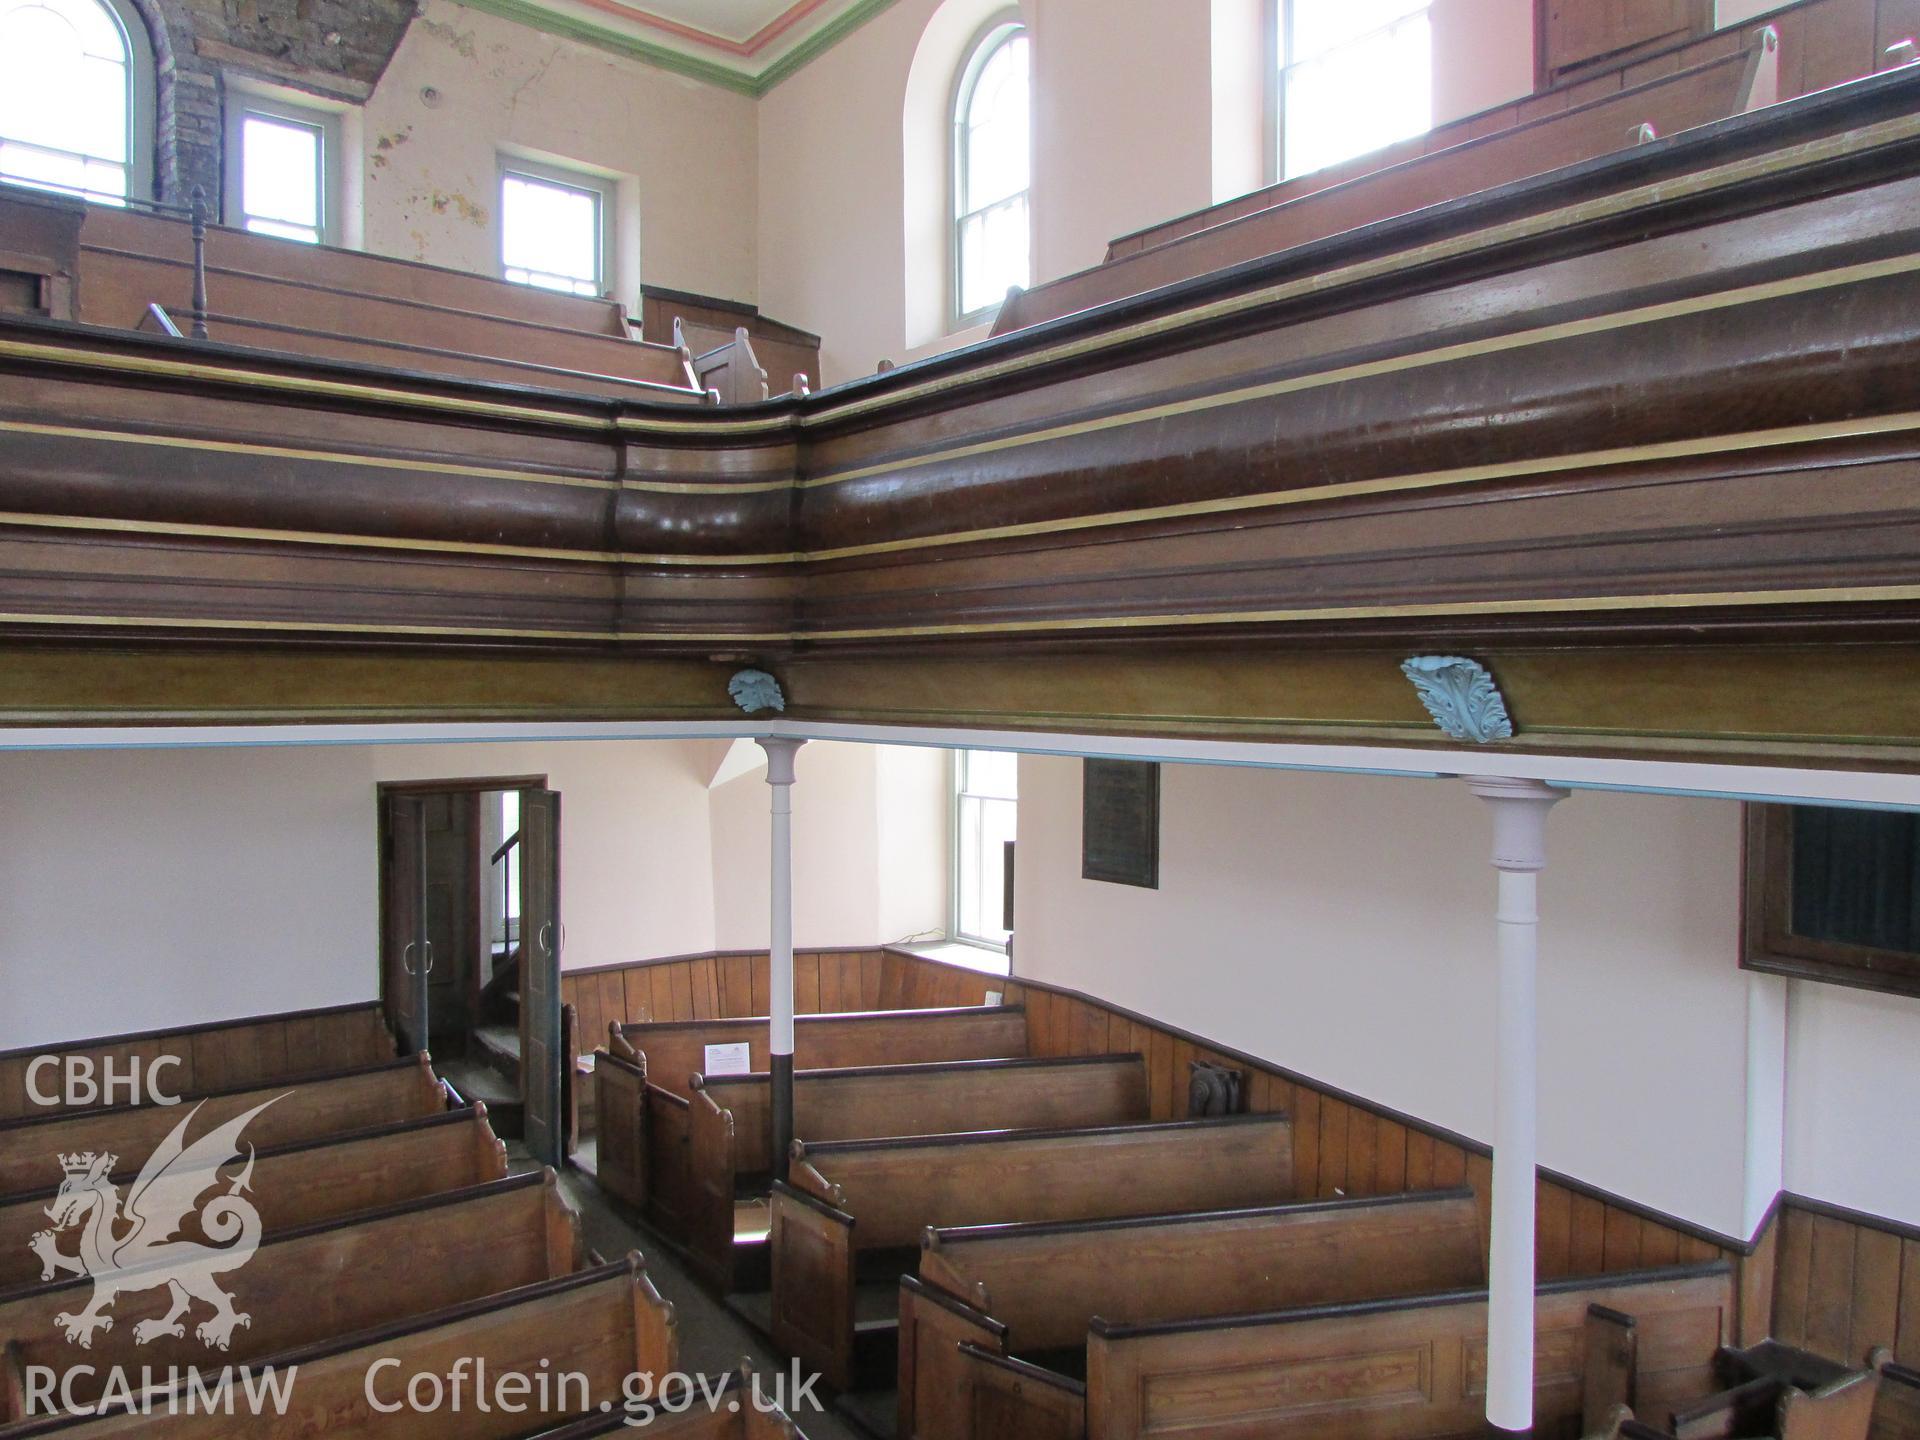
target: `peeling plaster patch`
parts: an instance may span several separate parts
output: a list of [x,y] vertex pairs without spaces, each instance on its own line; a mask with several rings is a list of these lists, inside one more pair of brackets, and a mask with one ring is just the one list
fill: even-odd
[[489,222],[489,213],[486,208],[476,203],[463,193],[457,191],[452,193],[435,190],[429,193],[416,192],[408,197],[408,206],[416,206],[423,203],[437,215],[456,214],[463,222],[482,228]]
[[464,59],[473,59],[476,55],[476,45],[472,33],[461,30],[450,24],[421,16],[417,23],[430,35],[446,44]]
[[392,134],[384,134],[376,138],[372,163],[375,168],[384,168],[391,162],[388,152],[410,141],[412,126],[410,125],[401,130]]

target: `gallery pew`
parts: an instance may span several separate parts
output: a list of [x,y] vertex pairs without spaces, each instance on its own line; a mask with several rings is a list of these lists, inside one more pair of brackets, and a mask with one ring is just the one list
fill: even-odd
[[[805,1142],[954,1133],[983,1129],[1060,1129],[1144,1122],[1150,1113],[1144,1057],[1116,1055],[945,1062],[797,1072],[794,1085],[794,1133]],[[733,1285],[735,1260],[734,1201],[742,1195],[764,1195],[770,1187],[773,1167],[769,1076],[694,1077],[686,1145],[654,1148],[649,1158],[655,1222],[685,1241],[704,1277],[724,1291]]]
[[[1175,1430],[1190,1440],[1415,1440],[1481,1432],[1485,1419],[1487,1292],[1478,1288],[1419,1297],[1290,1308],[1265,1314],[1136,1324],[1095,1321],[1089,1335],[1084,1399],[1086,1440],[1124,1440]],[[1637,1336],[1637,1388],[1643,1406],[1670,1407],[1713,1389],[1713,1358],[1733,1319],[1733,1277],[1725,1261],[1551,1281],[1538,1286],[1535,1309],[1534,1434],[1571,1434],[1583,1419],[1586,1320],[1594,1304],[1634,1317]],[[1027,1374],[974,1344],[963,1348],[973,1393],[987,1397],[984,1409],[1017,1425],[1033,1385],[1021,1384]],[[1043,1434],[1049,1420],[1006,1433]]]
[[[128,1077],[137,1069],[143,1087],[154,1061],[167,1061],[155,1078],[168,1094],[195,1093],[308,1078],[335,1071],[374,1065],[395,1057],[396,1047],[377,1002],[254,1017],[232,1021],[38,1045],[0,1052],[0,1120],[43,1116],[72,1108],[95,1108],[95,1101],[69,1108],[58,1099],[65,1062],[77,1062],[96,1083],[103,1078],[102,1067],[110,1064],[115,1077]],[[42,1057],[53,1057],[61,1065],[40,1067],[35,1088],[54,1102],[37,1102],[29,1093],[29,1068]]]
[[[610,1024],[607,1048],[595,1053],[594,1080],[599,1183],[608,1193],[638,1209],[649,1210],[653,1202],[647,1169],[652,1147],[688,1144],[693,1075],[712,1073],[707,1046],[746,1044],[750,1072],[769,1069],[767,1018],[746,1018]],[[807,1070],[907,1063],[1021,1057],[1027,1054],[1026,1015],[1021,1006],[971,1006],[933,1009],[834,1012],[795,1017],[795,1065]]]
[[1448,128],[1459,142],[1427,153],[1407,153],[1418,141],[1388,150],[1397,162],[1337,180],[1316,172],[1260,193],[1267,206],[1244,214],[1245,201],[1232,202],[1233,218],[1215,220],[1208,211],[1155,232],[1159,242],[1132,247],[1123,239],[1106,263],[1012,295],[992,327],[996,336],[1456,199],[1630,147],[1648,126],[1656,137],[1707,124],[1750,109],[1763,68],[1772,55],[1756,31],[1744,49],[1488,133],[1465,122]]
[[[299,1141],[254,1151],[249,1193],[268,1235],[502,1178],[508,1173],[505,1146],[493,1133],[482,1104],[420,1119],[316,1140]],[[35,1237],[51,1228],[46,1210],[58,1193],[58,1185],[35,1192],[0,1199],[0,1291],[52,1279],[35,1248]],[[136,1178],[146,1155],[127,1155],[111,1177],[122,1186]],[[221,1167],[230,1176],[241,1171],[242,1160]]]
[[[117,1296],[93,1274],[0,1294],[0,1333],[16,1342],[26,1367],[45,1367],[59,1377],[54,1392],[85,1404],[99,1400],[115,1366],[127,1374],[258,1362],[277,1353],[575,1272],[585,1264],[577,1218],[561,1197],[552,1171],[505,1179],[267,1238],[243,1264],[196,1287],[185,1278],[195,1270],[186,1262],[108,1272],[118,1280]],[[203,1288],[224,1292],[234,1317],[219,1332],[204,1330],[217,1311]],[[76,1339],[63,1317],[85,1318],[90,1309],[107,1321]],[[161,1333],[156,1325],[175,1307],[180,1334]],[[188,1306],[169,1290],[169,1275],[188,1285]],[[232,1246],[245,1247],[245,1233]]]
[[[331,1440],[520,1440],[575,1417],[601,1418],[621,1402],[631,1377],[663,1375],[675,1369],[676,1348],[674,1312],[653,1287],[636,1252],[620,1262],[425,1313],[405,1322],[284,1352],[261,1362],[282,1371],[297,1369],[297,1381],[284,1414],[230,1416],[157,1406],[144,1416],[124,1413],[50,1418],[9,1432],[8,1440],[57,1435],[63,1440],[234,1440],[305,1440],[324,1434]],[[492,1376],[582,1376],[579,1382],[532,1389],[519,1413],[473,1406],[471,1383],[466,1406],[459,1412],[417,1413],[403,1399],[415,1377],[434,1377],[445,1386],[457,1363]]]
[[900,1440],[967,1440],[972,1434],[967,1383],[981,1368],[960,1363],[962,1343],[1061,1371],[1060,1392],[1084,1375],[1087,1337],[1094,1320],[1142,1322],[1254,1313],[1295,1306],[1405,1296],[1477,1287],[1486,1283],[1485,1243],[1474,1192],[1462,1189],[1382,1197],[1300,1202],[1261,1209],[1118,1220],[930,1229],[923,1238],[919,1275],[901,1277],[899,1334],[899,1429]]
[[425,1053],[317,1078],[184,1096],[178,1104],[67,1112],[53,1116],[0,1122],[0,1195],[38,1188],[60,1179],[59,1155],[80,1152],[112,1153],[126,1160],[141,1162],[192,1112],[189,1140],[254,1108],[265,1106],[246,1127],[243,1138],[252,1147],[276,1146],[420,1118],[445,1111],[450,1101],[446,1088],[435,1076]]
[[[775,1184],[771,1211],[772,1335],[776,1343],[825,1375],[837,1389],[852,1386],[856,1372],[856,1308],[861,1280],[869,1275],[884,1287],[886,1305],[893,1304],[899,1275],[913,1269],[912,1248],[926,1227],[1025,1221],[1076,1220],[1269,1205],[1292,1197],[1291,1125],[1283,1115],[1250,1115],[1221,1119],[1050,1131],[1010,1131],[814,1144],[796,1141],[789,1182]],[[887,1352],[893,1329],[892,1322],[865,1326],[879,1349]],[[875,1356],[891,1374],[894,1356]]]

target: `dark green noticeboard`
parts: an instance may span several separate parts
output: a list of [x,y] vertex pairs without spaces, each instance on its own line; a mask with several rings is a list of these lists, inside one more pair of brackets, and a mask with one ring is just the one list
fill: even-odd
[[1087,759],[1083,761],[1083,878],[1158,889],[1160,765],[1150,762]]

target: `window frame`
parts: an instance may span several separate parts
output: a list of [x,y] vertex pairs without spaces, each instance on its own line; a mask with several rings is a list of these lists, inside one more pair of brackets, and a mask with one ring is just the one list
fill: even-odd
[[340,112],[287,99],[267,92],[230,86],[225,118],[225,145],[223,155],[223,224],[268,239],[285,239],[290,243],[310,243],[249,229],[244,202],[244,124],[248,114],[314,128],[320,135],[320,156],[316,178],[318,226],[317,246],[339,246],[342,211],[342,150]]
[[[0,174],[0,183],[73,196],[86,202],[112,205],[152,203],[154,192],[154,167],[157,125],[157,71],[151,35],[141,14],[126,0],[92,0],[104,10],[117,29],[126,50],[126,158],[127,189],[123,198],[96,191],[81,192],[20,177]],[[67,154],[83,155],[76,151],[63,151]]]
[[963,52],[965,57],[957,71],[949,106],[950,123],[947,245],[948,251],[948,326],[950,334],[990,322],[1004,304],[1004,296],[972,311],[964,310],[964,248],[962,236],[966,220],[1019,198],[1025,200],[1029,235],[1029,276],[1031,280],[1032,174],[1031,69],[1029,73],[1029,155],[1028,184],[1023,190],[979,210],[967,210],[968,130],[966,119],[980,76],[999,50],[1019,35],[1027,39],[1031,56],[1032,35],[1017,8],[1000,11],[977,30]]
[[949,831],[950,878],[949,893],[948,942],[962,944],[1004,955],[1009,951],[1009,942],[966,933],[962,926],[961,917],[964,912],[963,885],[964,865],[962,841],[965,827],[965,806],[967,801],[1012,804],[1015,808],[1017,834],[1018,798],[968,795],[967,789],[968,757],[975,752],[975,747],[958,747],[951,752],[949,777],[951,801]]
[[1879,992],[1920,997],[1920,955],[1876,947],[1816,939],[1793,933],[1791,926],[1792,824],[1794,805],[1749,803],[1744,806],[1745,838],[1741,967],[1749,970]]
[[[1317,170],[1289,174],[1286,168],[1286,104],[1287,76],[1303,62],[1295,58],[1293,38],[1293,9],[1298,0],[1270,0],[1265,9],[1262,41],[1267,55],[1265,95],[1264,142],[1268,185],[1276,185],[1305,175],[1321,173]],[[1315,61],[1386,34],[1417,15],[1425,14],[1431,26],[1434,0],[1412,0],[1407,10],[1389,21],[1310,58]]]
[[[504,281],[553,294],[568,294],[578,298],[606,298],[613,293],[616,241],[617,178],[600,172],[502,151],[498,157],[495,190],[494,250],[497,276]],[[505,252],[506,238],[504,184],[512,176],[592,194],[596,200],[596,256],[594,284],[598,287],[591,296],[580,296],[578,292],[557,290],[509,278]]]

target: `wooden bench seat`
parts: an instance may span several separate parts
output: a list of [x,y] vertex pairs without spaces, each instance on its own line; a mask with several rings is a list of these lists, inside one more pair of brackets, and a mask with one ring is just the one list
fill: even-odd
[[242,1139],[252,1147],[276,1146],[416,1119],[446,1111],[450,1100],[445,1087],[434,1075],[425,1053],[317,1078],[185,1096],[179,1104],[65,1112],[53,1116],[0,1122],[0,1195],[35,1189],[60,1179],[59,1155],[80,1152],[110,1153],[137,1163],[144,1160],[192,1112],[189,1139],[259,1106],[266,1106],[247,1126]]
[[[1290,1308],[1265,1314],[1134,1324],[1094,1321],[1089,1334],[1085,1385],[1050,1384],[970,1341],[962,1350],[979,1433],[1123,1440],[1170,1432],[1198,1440],[1414,1440],[1484,1433],[1487,1293],[1477,1288],[1418,1297]],[[1537,1287],[1534,1433],[1572,1435],[1583,1418],[1588,1311],[1595,1304],[1633,1317],[1637,1334],[1637,1384],[1642,1403],[1657,1409],[1684,1402],[1713,1389],[1713,1358],[1733,1320],[1733,1276],[1726,1263],[1550,1281]],[[981,1431],[979,1422],[1008,1427]]]
[[[603,1417],[621,1401],[630,1377],[669,1374],[676,1363],[675,1317],[648,1279],[638,1253],[623,1261],[428,1312],[396,1325],[363,1331],[267,1357],[259,1365],[298,1372],[285,1413],[238,1417],[150,1405],[147,1415],[121,1413],[49,1418],[8,1432],[8,1440],[57,1434],[64,1440],[101,1440],[136,1436],[143,1440],[305,1440],[325,1434],[331,1440],[521,1440],[574,1417]],[[471,1386],[463,1410],[422,1415],[402,1401],[414,1377],[436,1377],[443,1386],[457,1363],[493,1377],[524,1376],[531,1383],[520,1413],[473,1406]],[[543,1374],[579,1375],[580,1381],[542,1391],[531,1384]],[[387,1361],[374,1378],[374,1396],[367,1394],[372,1367]]]
[[[574,1272],[585,1264],[577,1218],[562,1198],[551,1170],[492,1182],[266,1238],[243,1266],[211,1278],[237,1320],[214,1321],[217,1309],[208,1295],[170,1291],[166,1276],[183,1274],[184,1266],[159,1264],[111,1272],[120,1292],[103,1300],[95,1276],[81,1276],[0,1294],[0,1334],[16,1342],[24,1366],[50,1368],[81,1404],[97,1400],[114,1366],[130,1373],[254,1362],[278,1352]],[[178,1335],[162,1332],[158,1323],[176,1308]]]
[[1063,1383],[1085,1379],[1087,1336],[1095,1320],[1143,1322],[1262,1312],[1294,1306],[1406,1296],[1476,1287],[1486,1283],[1485,1240],[1473,1191],[1461,1189],[1380,1197],[1300,1202],[1254,1210],[1117,1220],[930,1229],[923,1238],[919,1275],[901,1279],[898,1375],[900,1440],[963,1440],[971,1434],[966,1383],[979,1367],[959,1363],[962,1342],[1057,1371]]
[[[506,1177],[506,1146],[494,1136],[483,1104],[411,1121],[315,1140],[299,1141],[254,1151],[249,1192],[267,1235]],[[53,1186],[36,1192],[0,1199],[0,1292],[52,1278],[33,1246],[35,1236],[50,1229],[47,1209],[59,1191]],[[111,1178],[123,1186],[137,1177],[144,1155],[126,1157]],[[241,1161],[223,1167],[229,1175],[240,1171]]]
[[[394,1059],[397,1047],[378,1003],[370,1002],[207,1024],[31,1046],[0,1053],[0,1120],[47,1115],[69,1108],[58,1101],[47,1105],[30,1098],[28,1069],[43,1056],[92,1064],[97,1079],[101,1065],[110,1063],[116,1076],[127,1076],[137,1064],[144,1080],[147,1068],[160,1059],[171,1061],[158,1075],[169,1094],[192,1094],[313,1077]],[[37,1087],[43,1096],[62,1090],[59,1073],[43,1065]]]
[[1647,128],[1660,137],[1739,114],[1750,106],[1768,51],[1756,32],[1744,48],[1576,105],[1487,131],[1462,121],[1445,129],[1456,143],[1423,154],[1424,136],[1327,173],[1304,176],[1257,194],[1264,207],[1248,211],[1248,197],[1158,229],[1137,243],[1118,241],[1108,262],[1012,296],[996,317],[992,333],[999,335],[1203,275],[1630,147]]
[[866,1334],[884,1373],[894,1372],[891,1325],[856,1327],[855,1306],[862,1261],[889,1284],[914,1267],[913,1248],[926,1227],[1028,1221],[1095,1219],[1276,1204],[1292,1196],[1291,1125],[1278,1114],[1054,1131],[1016,1131],[816,1144],[797,1142],[789,1183],[775,1185],[772,1204],[772,1336],[838,1388],[851,1387],[856,1373],[856,1335]]
[[[795,1134],[807,1142],[969,1132],[981,1129],[1060,1129],[1144,1122],[1150,1113],[1145,1057],[1136,1054],[969,1061],[802,1071],[794,1077]],[[737,1196],[766,1194],[771,1184],[771,1087],[767,1074],[694,1079],[686,1146],[654,1149],[648,1162],[654,1178],[652,1217],[685,1239],[702,1274],[722,1290],[733,1287],[736,1252],[733,1206]]]
[[[747,1044],[750,1071],[769,1069],[766,1017],[610,1024],[607,1049],[595,1052],[594,1081],[599,1183],[609,1194],[646,1213],[654,1208],[648,1169],[652,1149],[682,1147],[688,1144],[693,1076],[708,1072],[707,1045]],[[1027,1052],[1026,1012],[1018,1005],[822,1013],[795,1017],[796,1066],[808,1070],[910,1063],[1023,1057]]]

